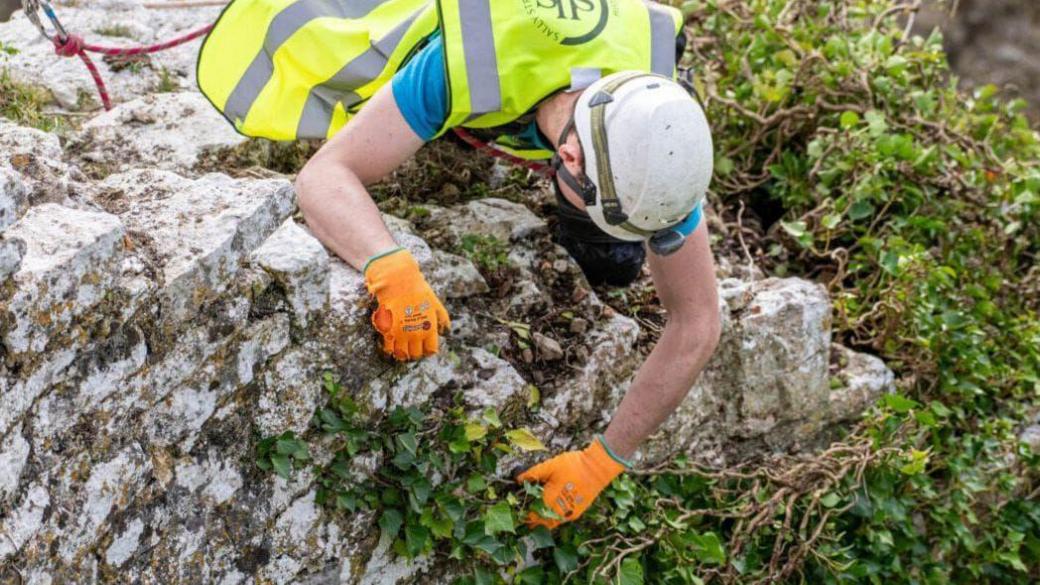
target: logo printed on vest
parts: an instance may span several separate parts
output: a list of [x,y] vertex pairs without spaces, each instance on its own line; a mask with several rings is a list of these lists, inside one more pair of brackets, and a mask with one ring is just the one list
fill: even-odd
[[520,0],[523,9],[538,30],[551,39],[563,45],[578,45],[583,44],[595,38],[605,29],[610,12],[616,11],[613,0]]

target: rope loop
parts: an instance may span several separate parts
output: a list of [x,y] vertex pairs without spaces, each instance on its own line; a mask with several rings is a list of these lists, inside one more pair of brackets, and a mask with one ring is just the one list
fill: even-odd
[[68,34],[64,40],[57,36],[52,39],[55,49],[55,53],[64,57],[75,57],[84,51],[85,40],[80,36],[75,34]]

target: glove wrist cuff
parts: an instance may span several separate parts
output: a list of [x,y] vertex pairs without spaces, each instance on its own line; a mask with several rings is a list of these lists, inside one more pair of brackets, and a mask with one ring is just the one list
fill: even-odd
[[395,246],[371,256],[367,259],[361,271],[364,275],[372,263],[380,259],[400,251],[405,250],[405,248],[401,246]]
[[631,469],[633,465],[631,461],[623,458],[616,454],[610,447],[602,434],[597,434],[594,441],[600,445],[607,456],[615,462],[621,465],[626,471]]

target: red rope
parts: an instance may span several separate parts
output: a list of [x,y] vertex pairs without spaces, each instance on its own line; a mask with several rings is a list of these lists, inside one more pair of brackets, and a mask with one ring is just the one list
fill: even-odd
[[509,153],[495,147],[481,140],[462,128],[457,127],[452,130],[458,137],[471,146],[494,157],[500,158],[516,165],[522,166],[547,177],[551,177],[556,173],[550,165],[522,158]]
[[93,78],[103,105],[106,110],[110,110],[112,106],[105,84],[97,68],[87,54],[88,51],[108,56],[132,56],[159,52],[191,41],[206,34],[213,28],[214,24],[209,24],[192,32],[165,42],[151,45],[121,48],[100,46],[86,43],[82,37],[71,33],[64,39],[55,36],[53,40],[55,51],[58,55],[66,57],[78,56],[83,62]]

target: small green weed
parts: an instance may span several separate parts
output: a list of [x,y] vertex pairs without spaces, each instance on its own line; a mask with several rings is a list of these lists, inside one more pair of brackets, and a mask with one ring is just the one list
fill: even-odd
[[168,93],[178,91],[180,87],[175,75],[170,70],[165,67],[161,67],[159,74],[160,76],[156,86],[155,91],[159,93]]
[[308,447],[306,443],[296,438],[292,431],[288,431],[278,436],[263,439],[257,446],[257,457],[256,462],[259,467],[267,472],[272,470],[284,479],[289,479],[294,468],[304,465],[310,459]]
[[41,88],[21,83],[13,79],[7,69],[0,69],[0,115],[22,125],[50,132],[59,131],[65,127],[65,122],[61,117],[45,113],[44,106],[52,101],[49,92]]
[[495,271],[508,265],[508,247],[505,243],[493,236],[474,234],[465,234],[461,239],[459,246],[460,253],[486,271]]

